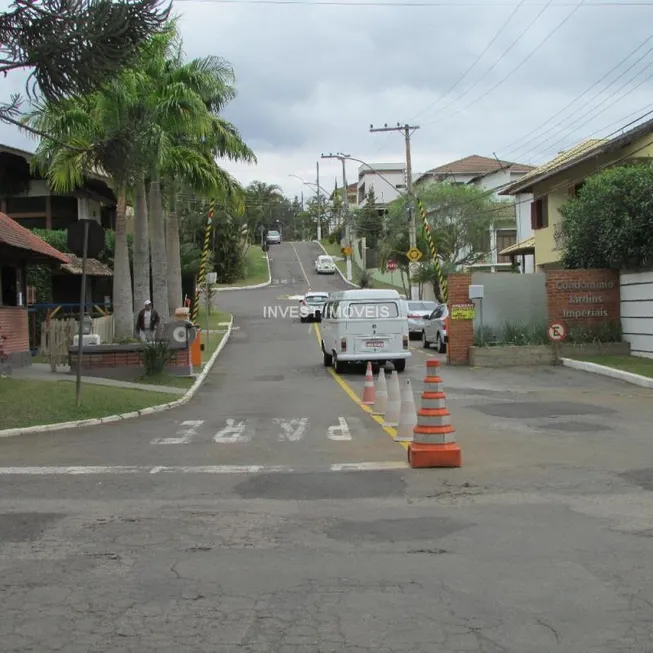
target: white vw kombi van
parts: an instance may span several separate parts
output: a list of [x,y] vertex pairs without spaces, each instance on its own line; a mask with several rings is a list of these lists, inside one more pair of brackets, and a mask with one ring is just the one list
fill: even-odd
[[411,356],[409,348],[409,333],[406,306],[397,291],[376,289],[358,289],[331,293],[325,306],[320,327],[321,342],[325,367],[333,366],[334,370],[339,373],[347,363],[366,363],[370,360],[373,364],[384,365],[388,361],[392,362],[398,372],[404,371],[407,359]]

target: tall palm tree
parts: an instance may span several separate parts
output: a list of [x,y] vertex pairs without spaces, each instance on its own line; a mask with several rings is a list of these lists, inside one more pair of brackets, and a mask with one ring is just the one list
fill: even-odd
[[84,184],[86,172],[101,169],[110,177],[117,200],[113,285],[113,300],[116,339],[133,337],[134,329],[131,277],[127,242],[126,211],[128,192],[140,163],[134,144],[138,136],[135,124],[126,118],[133,106],[139,83],[137,74],[127,71],[101,91],[82,98],[66,99],[56,102],[38,102],[24,120],[27,125],[54,138],[42,138],[31,162],[33,169],[46,176],[54,192],[70,192]]
[[237,205],[241,203],[239,184],[215,162],[216,157],[225,157],[234,160],[256,161],[254,155],[242,140],[235,127],[218,114],[234,96],[232,68],[218,57],[207,57],[184,63],[180,44],[174,25],[167,37],[157,39],[159,48],[149,60],[145,68],[148,79],[147,111],[151,152],[149,202],[151,225],[152,263],[154,300],[162,313],[181,304],[181,266],[179,250],[179,230],[175,202],[177,190],[182,187],[209,197],[225,198]]

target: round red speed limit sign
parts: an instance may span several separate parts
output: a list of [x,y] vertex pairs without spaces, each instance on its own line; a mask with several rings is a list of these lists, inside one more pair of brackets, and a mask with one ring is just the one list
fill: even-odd
[[564,340],[567,334],[566,327],[563,323],[551,323],[548,328],[548,337],[551,341],[555,342],[559,342]]

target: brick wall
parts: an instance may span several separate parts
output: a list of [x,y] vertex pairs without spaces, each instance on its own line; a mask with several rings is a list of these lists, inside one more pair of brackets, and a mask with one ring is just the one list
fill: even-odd
[[4,350],[6,354],[10,354],[29,351],[28,311],[24,308],[14,307],[0,307],[0,333],[8,338],[4,342]]
[[[82,357],[82,367],[86,369],[92,369],[134,367],[138,367],[142,365],[138,352],[134,351],[122,351],[93,353],[90,348],[84,350]],[[188,366],[188,356],[185,350],[180,350],[175,353],[175,358],[169,363],[169,367],[183,367]],[[69,352],[69,362],[71,369],[75,369],[77,362],[77,352]]]
[[[449,319],[447,354],[447,362],[451,365],[469,365],[469,348],[473,345],[474,335],[474,320],[453,320]],[[448,302],[449,312],[453,304],[469,304],[469,287],[471,283],[471,274],[450,274],[448,278],[449,293]]]
[[546,274],[547,305],[549,322],[561,322],[569,326],[592,326],[607,322],[618,322],[620,318],[620,289],[618,272],[610,270],[550,270]]

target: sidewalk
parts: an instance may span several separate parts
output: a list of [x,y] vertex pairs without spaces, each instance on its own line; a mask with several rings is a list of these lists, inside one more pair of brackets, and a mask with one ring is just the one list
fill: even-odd
[[[12,377],[18,379],[29,379],[41,381],[75,381],[76,377],[70,370],[69,366],[59,366],[56,372],[52,372],[49,364],[45,363],[34,363],[30,366],[12,370]],[[81,376],[83,384],[84,383],[130,389],[181,395],[186,393],[187,389],[177,387],[151,384],[136,383],[98,377]]]

